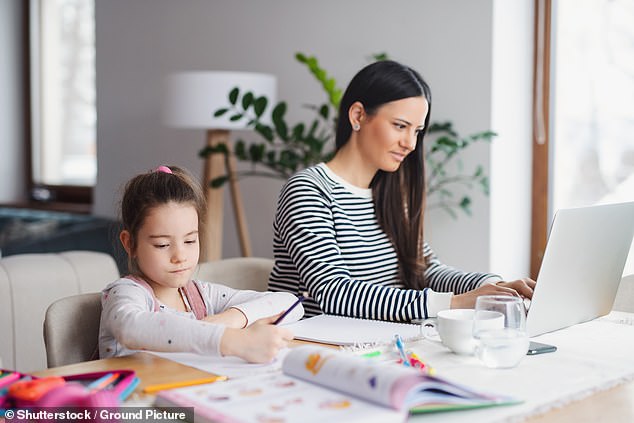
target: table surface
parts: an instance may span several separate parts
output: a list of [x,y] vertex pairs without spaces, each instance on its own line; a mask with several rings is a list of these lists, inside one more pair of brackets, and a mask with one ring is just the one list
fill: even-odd
[[[146,386],[163,383],[185,381],[209,376],[209,373],[163,358],[148,353],[141,352],[128,356],[104,359],[58,367],[35,372],[36,376],[67,375],[80,373],[120,369],[134,369],[141,380],[134,393],[139,396],[143,396],[142,391]],[[572,422],[578,423],[603,421],[616,422],[634,422],[634,380],[607,390],[596,393],[578,401],[573,402],[561,408],[552,410],[544,414],[530,418],[526,421],[533,423],[540,423],[555,422],[559,423]]]

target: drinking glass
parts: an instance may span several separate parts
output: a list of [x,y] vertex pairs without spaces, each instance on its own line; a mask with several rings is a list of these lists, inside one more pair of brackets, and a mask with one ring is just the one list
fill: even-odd
[[[526,329],[526,312],[523,301],[520,297],[496,295],[479,296],[476,301],[473,330],[473,334],[476,341],[476,355],[487,367],[496,368],[511,368],[517,366],[528,351],[529,341]],[[489,318],[491,311],[497,312],[504,317],[504,327],[492,328],[485,324]]]

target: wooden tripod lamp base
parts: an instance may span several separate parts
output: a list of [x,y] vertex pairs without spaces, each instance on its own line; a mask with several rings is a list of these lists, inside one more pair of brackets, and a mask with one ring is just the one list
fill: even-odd
[[224,186],[217,188],[213,188],[209,185],[212,180],[225,174],[229,176],[228,182],[230,190],[235,220],[237,228],[242,256],[247,257],[252,255],[251,246],[242,201],[236,176],[236,161],[233,153],[229,130],[207,130],[207,147],[214,147],[223,142],[230,150],[226,160],[224,154],[211,154],[207,156],[204,166],[203,184],[207,205],[207,212],[205,222],[205,232],[203,238],[201,261],[214,261],[222,258],[223,227],[223,208]]

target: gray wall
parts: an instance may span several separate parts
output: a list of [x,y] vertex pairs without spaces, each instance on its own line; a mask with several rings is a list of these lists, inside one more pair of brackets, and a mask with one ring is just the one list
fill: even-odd
[[[278,76],[278,98],[288,100],[291,117],[302,117],[298,110],[303,103],[323,101],[323,94],[306,70],[293,60],[296,50],[314,54],[343,86],[367,62],[369,53],[383,52],[419,70],[431,85],[434,97],[432,120],[451,119],[463,134],[489,128],[491,120],[492,0],[402,0],[390,3],[380,0],[271,1],[189,0],[96,0],[98,143],[98,177],[95,213],[114,216],[120,187],[130,176],[165,162],[185,166],[197,174],[202,173],[202,161],[195,155],[204,142],[203,131],[170,129],[161,124],[161,83],[168,73],[181,70],[232,70],[268,72]],[[489,263],[489,205],[486,198],[477,195],[473,217],[454,221],[440,212],[430,213],[428,224],[428,238],[443,260],[467,269],[486,269]],[[271,224],[281,180],[245,179],[241,184],[255,256],[271,256]],[[228,204],[225,210],[224,256],[240,255]],[[477,163],[489,166],[489,148],[484,146],[473,149],[465,159],[466,165]]]
[[[161,163],[178,164],[202,175],[202,160],[196,156],[205,138],[204,131],[167,129],[161,122],[162,82],[167,73],[184,70],[228,70],[268,72],[278,76],[278,98],[289,102],[291,120],[307,117],[300,105],[324,101],[323,93],[308,72],[292,58],[296,51],[316,55],[342,86],[368,61],[368,55],[381,51],[418,69],[430,84],[434,94],[433,121],[452,120],[463,135],[491,127],[501,133],[492,146],[477,146],[464,155],[465,167],[481,164],[490,171],[494,193],[490,198],[475,194],[474,217],[453,220],[441,212],[430,212],[427,217],[427,238],[444,261],[465,269],[497,270],[520,275],[526,274],[530,159],[530,68],[532,17],[532,0],[400,0],[389,3],[377,0],[325,0],[320,2],[297,0],[96,0],[98,144],[98,173],[94,211],[98,215],[115,216],[121,185],[131,176]],[[4,93],[0,101],[0,201],[15,201],[24,196],[22,102],[20,87],[24,80],[20,16],[24,3],[20,0],[0,0],[0,46],[4,60],[0,61],[0,87]],[[255,256],[271,256],[271,224],[281,180],[244,179],[241,184]],[[230,208],[226,200],[225,217],[224,257],[240,255]],[[254,135],[242,133],[247,140]]]
[[22,98],[23,86],[25,80],[23,32],[23,16],[25,4],[23,0],[0,0],[0,49],[2,60],[0,60],[0,116],[0,182],[0,202],[11,202],[23,200],[25,196],[25,180],[23,167],[24,159],[24,99]]

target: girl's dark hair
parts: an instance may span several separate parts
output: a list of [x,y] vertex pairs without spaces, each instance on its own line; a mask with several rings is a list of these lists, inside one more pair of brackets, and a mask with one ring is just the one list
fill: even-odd
[[408,288],[421,289],[427,285],[424,276],[426,265],[423,253],[423,217],[425,202],[425,177],[423,139],[428,127],[431,113],[431,92],[429,86],[415,70],[394,61],[378,61],[367,66],[357,73],[350,82],[341,100],[335,140],[337,150],[344,146],[351,137],[352,129],[348,114],[350,107],[357,101],[363,104],[366,114],[373,116],[380,107],[389,102],[412,97],[425,97],[429,107],[423,130],[418,133],[416,147],[405,159],[396,172],[386,172],[379,170],[372,180],[370,186],[372,190],[376,213],[379,224],[394,245],[399,262],[399,276],[403,284]]
[[[203,225],[206,209],[205,198],[201,187],[187,170],[174,166],[167,167],[172,173],[160,170],[162,168],[138,175],[127,182],[121,202],[120,215],[122,230],[127,230],[130,234],[130,248],[132,252],[136,249],[138,233],[150,211],[154,208],[172,202],[180,204],[185,203],[191,204],[196,210],[198,218],[199,239],[204,235]],[[128,254],[128,267],[130,272],[134,274],[140,273],[132,254]]]

